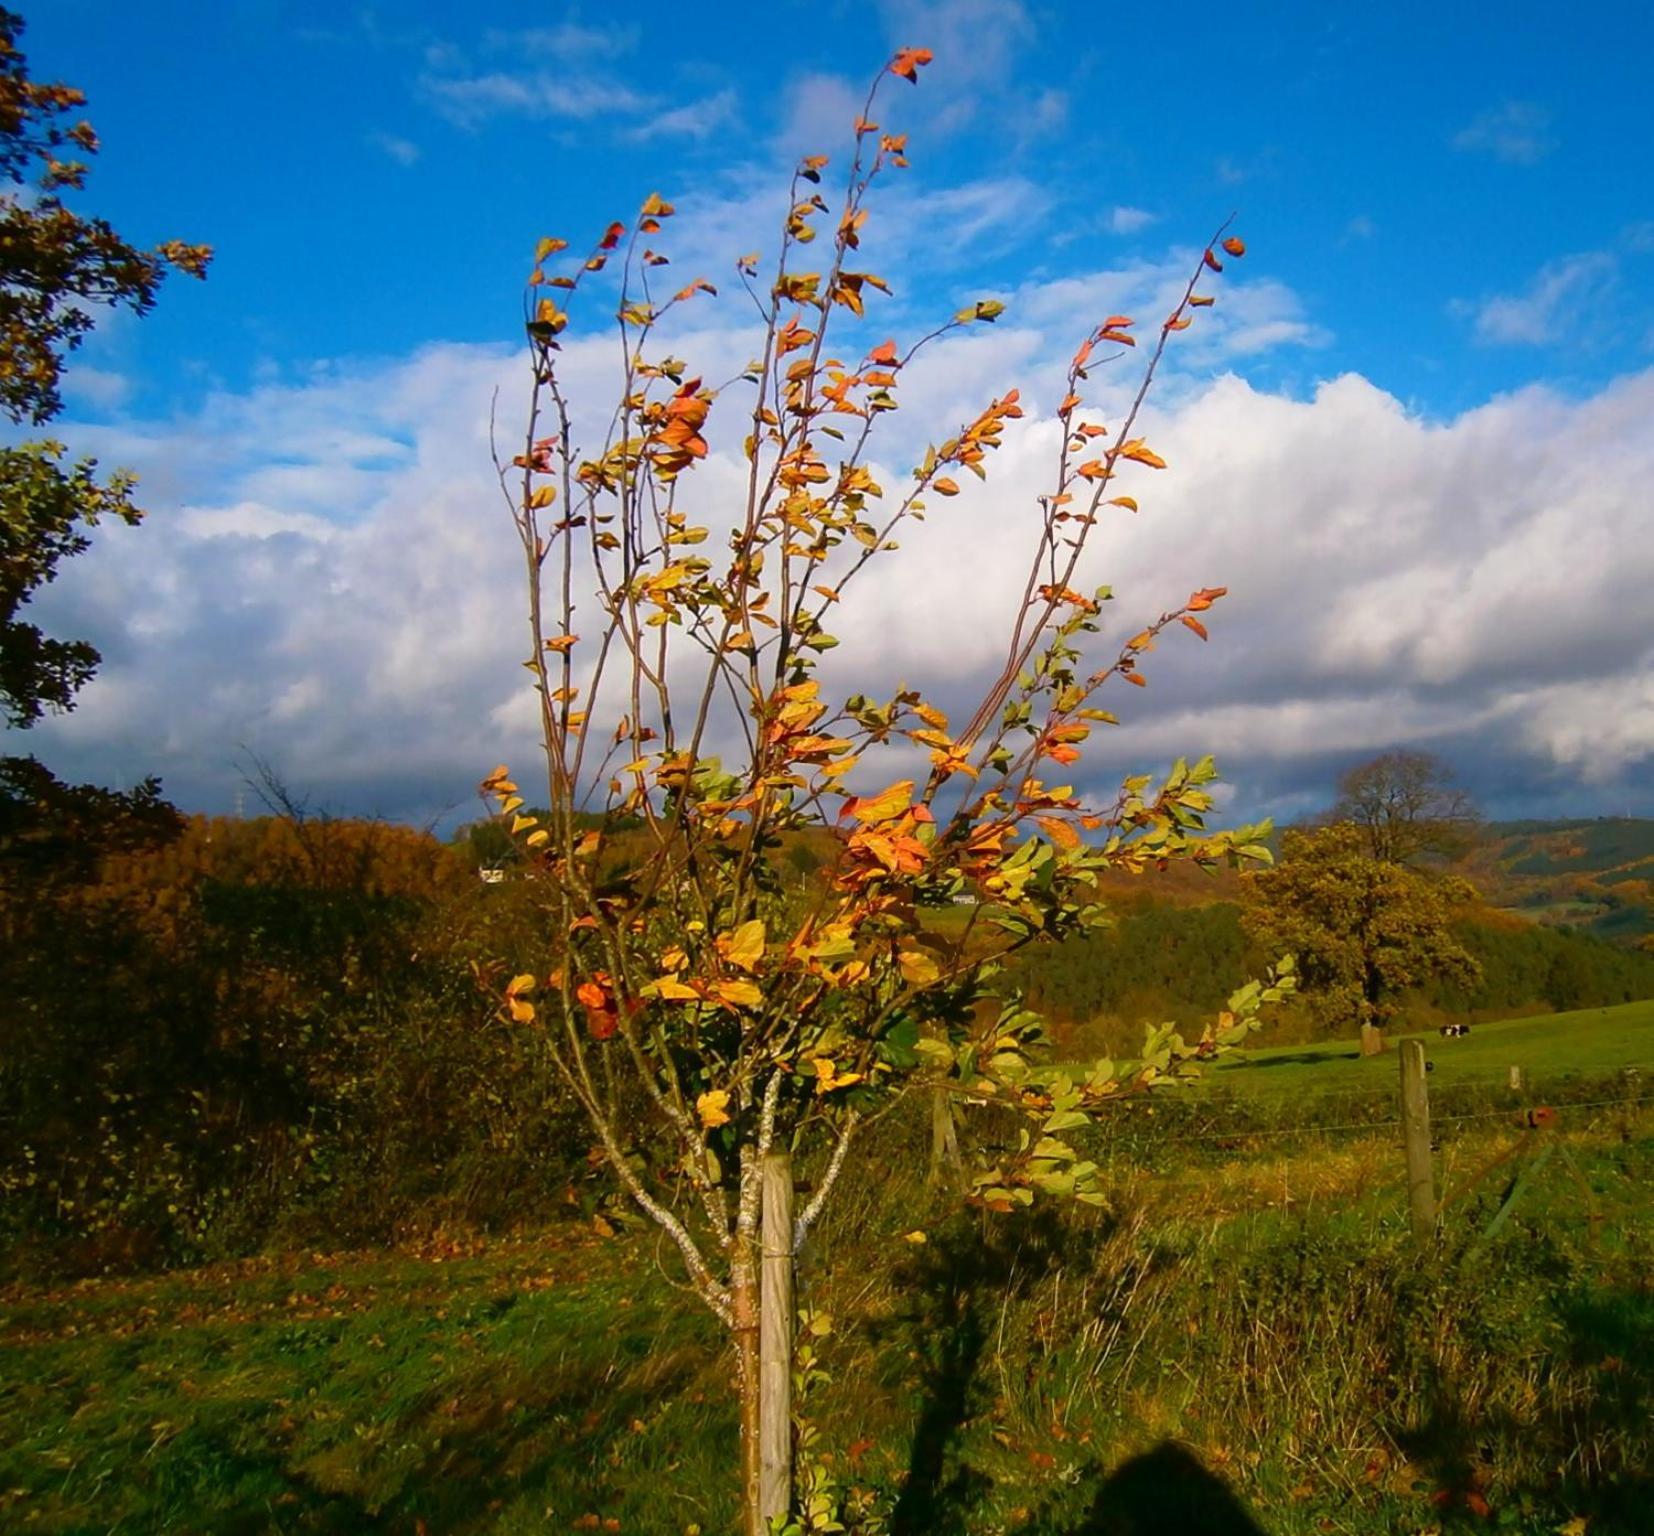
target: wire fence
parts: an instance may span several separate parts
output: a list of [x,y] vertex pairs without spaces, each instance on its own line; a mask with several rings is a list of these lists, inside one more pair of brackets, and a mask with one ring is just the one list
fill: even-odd
[[[1218,1125],[1205,1123],[1206,1105],[1195,1100],[1161,1101],[1153,1107],[1159,1123],[1135,1114],[1125,1125],[1111,1127],[1111,1138],[1150,1143],[1249,1143],[1254,1141],[1309,1140],[1341,1135],[1399,1133],[1403,1122],[1395,1112],[1380,1118],[1325,1120],[1315,1119],[1314,1108],[1332,1098],[1359,1097],[1377,1110],[1395,1102],[1396,1092],[1370,1088],[1362,1090],[1335,1090],[1293,1107],[1269,1103],[1244,1105],[1246,1112]],[[1431,1128],[1502,1121],[1515,1126],[1526,1109],[1549,1103],[1560,1113],[1631,1108],[1654,1101],[1654,1092],[1632,1091],[1610,1096],[1603,1092],[1607,1084],[1618,1079],[1630,1090],[1640,1088],[1644,1074],[1654,1073],[1654,1063],[1635,1063],[1589,1079],[1525,1080],[1522,1088],[1514,1088],[1504,1079],[1461,1079],[1441,1086],[1438,1097],[1447,1104],[1480,1095],[1501,1098],[1501,1104],[1467,1110],[1431,1109]],[[1598,1096],[1582,1099],[1569,1097],[1569,1089],[1595,1089]],[[1271,1124],[1284,1110],[1294,1116],[1293,1124]],[[1227,1112],[1243,1107],[1230,1100],[1222,1106]]]

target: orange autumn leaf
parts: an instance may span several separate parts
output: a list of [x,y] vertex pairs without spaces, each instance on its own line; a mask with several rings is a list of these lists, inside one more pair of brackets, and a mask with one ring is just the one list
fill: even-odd
[[930,50],[922,48],[904,48],[897,53],[889,65],[890,72],[913,83],[917,82],[917,70],[933,61],[933,55]]
[[1209,638],[1207,629],[1200,621],[1187,614],[1181,618],[1182,624],[1193,632],[1203,641]]
[[868,353],[869,361],[888,366],[897,364],[898,356],[896,345],[893,339],[888,339]]
[[1243,241],[1237,237],[1232,236],[1225,239],[1222,243],[1223,249],[1231,256],[1237,258],[1243,257],[1246,253],[1246,247]]
[[1165,469],[1166,461],[1149,449],[1140,438],[1124,444],[1120,450],[1120,456],[1156,469]]
[[1080,846],[1081,839],[1073,826],[1067,821],[1054,817],[1039,816],[1034,819],[1055,846],[1064,851],[1071,851]]

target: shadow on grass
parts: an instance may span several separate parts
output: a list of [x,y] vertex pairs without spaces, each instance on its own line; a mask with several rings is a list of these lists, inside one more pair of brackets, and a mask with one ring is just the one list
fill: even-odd
[[[1391,1429],[1396,1444],[1429,1475],[1438,1522],[1444,1530],[1486,1529],[1490,1521],[1512,1513],[1582,1520],[1594,1536],[1650,1531],[1649,1507],[1654,1501],[1654,1298],[1648,1291],[1604,1288],[1561,1298],[1554,1314],[1561,1339],[1543,1370],[1588,1371],[1592,1388],[1586,1396],[1539,1379],[1538,1406],[1525,1414],[1492,1405],[1470,1412],[1460,1383],[1450,1372],[1435,1371],[1423,1399],[1425,1413]],[[1484,1468],[1490,1463],[1513,1464],[1512,1446],[1523,1446],[1528,1475],[1487,1487]]]
[[1222,1083],[1234,1075],[1248,1073],[1255,1070],[1294,1065],[1320,1065],[1334,1061],[1361,1060],[1360,1050],[1334,1051],[1319,1048],[1311,1050],[1251,1059],[1232,1067],[1227,1067],[1213,1073],[1212,1082]]
[[[1043,1211],[990,1227],[986,1232],[958,1230],[935,1243],[910,1263],[901,1288],[913,1301],[891,1327],[888,1342],[901,1341],[918,1358],[921,1401],[908,1459],[907,1474],[891,1516],[891,1536],[965,1536],[975,1516],[986,1514],[996,1485],[991,1473],[973,1463],[964,1443],[965,1432],[993,1406],[983,1368],[999,1310],[1047,1276],[1063,1260],[1066,1232],[1060,1218]],[[1028,1510],[1018,1527],[1033,1536],[1253,1536],[1265,1535],[1224,1481],[1206,1468],[1190,1449],[1170,1439],[1110,1470],[1096,1462],[1072,1472],[1046,1507]],[[1107,1226],[1089,1239],[1101,1247],[1109,1235]]]

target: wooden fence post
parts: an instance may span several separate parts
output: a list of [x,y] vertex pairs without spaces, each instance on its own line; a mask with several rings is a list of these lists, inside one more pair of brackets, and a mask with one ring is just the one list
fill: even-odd
[[1433,1182],[1424,1045],[1416,1039],[1401,1042],[1400,1057],[1401,1086],[1400,1097],[1412,1232],[1417,1241],[1427,1242],[1434,1236],[1436,1222],[1436,1207]]
[[1513,1091],[1521,1091],[1523,1084],[1523,1072],[1520,1066],[1513,1065],[1508,1068],[1508,1088]]
[[792,1348],[794,1333],[793,1181],[789,1154],[772,1150],[762,1163],[760,1311],[760,1513],[765,1520],[789,1514],[792,1495]]

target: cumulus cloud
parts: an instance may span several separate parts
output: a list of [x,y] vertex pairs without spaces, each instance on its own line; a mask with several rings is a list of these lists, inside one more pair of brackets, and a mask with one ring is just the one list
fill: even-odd
[[[1265,391],[1240,375],[1261,348],[1310,345],[1318,333],[1287,288],[1238,279],[1183,338],[1144,430],[1171,468],[1129,472],[1140,514],[1112,508],[1081,580],[1114,586],[1104,641],[1110,647],[1199,585],[1227,585],[1207,647],[1182,632],[1148,660],[1149,688],[1109,702],[1128,723],[1103,746],[1093,780],[1213,749],[1235,785],[1237,814],[1310,808],[1346,762],[1400,743],[1441,751],[1505,809],[1575,811],[1636,801],[1654,755],[1654,641],[1645,618],[1654,569],[1645,488],[1654,476],[1654,371],[1628,377],[1584,400],[1525,390],[1447,420],[1426,419],[1357,374],[1329,379],[1305,399]],[[140,530],[108,529],[38,602],[47,627],[93,638],[107,662],[76,711],[22,741],[62,771],[109,780],[158,770],[186,804],[228,804],[239,745],[270,759],[300,787],[343,807],[421,816],[462,801],[480,770],[531,751],[532,711],[521,673],[520,560],[489,463],[489,411],[497,389],[507,423],[522,396],[524,364],[510,348],[433,346],[406,358],[338,365],[211,401],[191,420],[83,428],[76,440],[143,473],[151,517]],[[903,408],[873,466],[883,485],[900,486],[924,444],[1015,383],[1030,406],[979,486],[971,481],[849,591],[828,676],[836,687],[885,691],[906,679],[956,707],[996,669],[1022,587],[1034,498],[1049,487],[1060,434],[1051,417],[1077,324],[1123,306],[1153,316],[1189,252],[1020,289],[1004,322],[943,342],[902,377]],[[714,455],[689,479],[688,503],[715,523],[737,505],[744,475],[730,401],[713,412]],[[737,374],[753,338],[731,308],[711,308],[681,345],[711,379]],[[612,360],[607,342],[571,342],[564,357],[577,394],[596,387]],[[1094,373],[1097,414],[1117,423],[1131,376],[1117,364]]]

